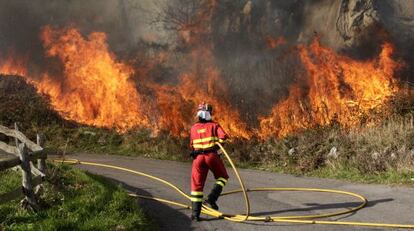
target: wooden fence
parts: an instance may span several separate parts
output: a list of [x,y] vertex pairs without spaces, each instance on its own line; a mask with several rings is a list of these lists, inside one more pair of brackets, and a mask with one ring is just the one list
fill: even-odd
[[0,150],[12,155],[14,157],[0,160],[0,171],[16,167],[21,169],[22,177],[22,186],[14,190],[0,195],[0,204],[23,197],[22,205],[26,208],[37,210],[38,208],[37,202],[35,198],[35,187],[41,184],[45,178],[47,154],[42,147],[43,143],[41,136],[37,134],[37,143],[33,142],[26,137],[23,133],[19,131],[17,126],[15,123],[15,129],[10,129],[0,125],[0,133],[15,139],[15,146],[12,146],[4,142],[0,141]]

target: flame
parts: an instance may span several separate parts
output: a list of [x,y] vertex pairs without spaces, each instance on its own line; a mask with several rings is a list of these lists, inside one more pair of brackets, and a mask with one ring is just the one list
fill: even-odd
[[3,64],[0,70],[1,73],[14,74],[25,76],[28,82],[34,85],[38,91],[49,96],[53,107],[66,119],[89,125],[102,127],[115,128],[119,130],[124,130],[146,124],[148,120],[141,112],[141,99],[134,84],[129,79],[134,72],[132,68],[117,61],[106,45],[106,35],[102,33],[91,33],[88,38],[84,38],[76,29],[72,28],[61,30],[55,30],[50,27],[45,27],[42,31],[41,38],[48,57],[56,57],[63,63],[63,77],[57,78],[46,73],[36,77],[27,75],[27,70],[24,64],[11,59]]
[[[0,73],[14,73],[25,77],[27,81],[35,86],[39,92],[50,97],[51,104],[65,119],[73,120],[79,123],[100,127],[114,128],[121,132],[136,128],[150,128],[155,134],[161,131],[167,131],[176,136],[188,136],[188,131],[195,119],[195,109],[198,103],[206,101],[214,105],[217,113],[215,117],[232,136],[246,138],[250,137],[246,124],[242,122],[238,113],[227,100],[225,84],[220,81],[220,73],[215,66],[212,51],[213,47],[211,42],[206,39],[211,32],[210,24],[213,10],[217,7],[217,0],[207,0],[201,8],[195,13],[188,25],[181,25],[181,29],[178,34],[189,50],[187,59],[192,61],[180,76],[178,85],[163,85],[152,82],[145,77],[150,74],[151,68],[156,68],[156,64],[168,60],[168,55],[162,54],[155,60],[147,61],[148,65],[141,69],[136,69],[116,59],[115,55],[111,53],[106,42],[106,34],[95,31],[85,38],[76,28],[57,29],[47,26],[43,28],[40,36],[44,46],[47,57],[59,60],[62,65],[62,76],[57,76],[46,72],[38,76],[29,76],[25,68],[17,71],[14,60],[4,63]],[[134,75],[139,75],[139,82],[135,83],[130,79]],[[145,94],[141,93],[138,89],[144,89]]]
[[11,54],[10,54],[3,60],[0,59],[0,73],[7,74],[7,75],[26,76],[27,74],[27,70],[26,66],[27,60],[26,58],[18,58],[18,56],[13,53]]
[[400,65],[392,59],[393,47],[390,43],[386,43],[382,46],[382,50],[377,58],[367,61],[357,61],[345,56],[338,55],[333,50],[321,46],[317,38],[309,47],[299,46],[299,54],[306,71],[305,75],[289,88],[289,96],[284,100],[274,105],[270,115],[261,119],[259,136],[263,138],[274,136],[279,137],[308,128],[327,125],[335,121],[346,127],[357,126],[361,121],[362,117],[374,109],[383,105],[398,89],[393,77]]
[[[225,92],[217,89],[221,83],[219,79],[221,74],[215,69],[206,69],[204,73],[195,74],[191,72],[180,75],[180,83],[176,86],[165,86],[154,84],[150,85],[156,95],[156,102],[158,111],[169,116],[163,116],[156,119],[159,126],[173,134],[180,136],[188,136],[188,130],[195,119],[194,108],[201,102],[207,101],[214,106],[214,117],[229,134],[233,137],[244,138],[248,138],[252,136],[252,132],[249,132],[247,125],[241,119],[237,110],[232,108],[224,94],[219,98],[220,92],[225,93]],[[200,80],[200,78],[206,78],[206,80]]]
[[265,38],[266,43],[268,48],[273,49],[274,49],[280,46],[281,45],[283,45],[287,43],[286,39],[283,37],[281,37],[273,38],[269,36]]
[[[189,70],[181,74],[179,84],[175,86],[153,83],[145,79],[151,65],[156,66],[150,61],[147,68],[134,69],[128,65],[117,60],[114,54],[109,51],[104,33],[93,32],[85,39],[76,28],[56,29],[47,26],[43,28],[41,36],[47,57],[58,59],[63,67],[62,76],[56,76],[46,72],[38,76],[30,76],[27,71],[27,63],[18,61],[20,59],[9,59],[1,65],[0,73],[20,75],[25,77],[27,82],[34,85],[39,92],[48,96],[54,109],[59,112],[63,118],[83,124],[100,127],[114,128],[122,132],[136,128],[149,128],[156,134],[162,131],[167,131],[176,136],[188,136],[188,131],[195,119],[195,109],[198,103],[205,101],[214,104],[218,122],[234,137],[250,138],[246,124],[242,122],[237,111],[230,106],[226,96],[224,84],[220,80],[220,74],[214,65],[210,46],[195,46],[188,59],[194,60],[195,65],[190,65]],[[150,100],[140,92],[131,78],[137,71],[139,75],[145,75],[140,80],[139,84],[150,92],[153,92],[155,97]],[[162,61],[166,59],[164,55],[156,61]],[[203,63],[201,68],[199,63]]]
[[192,73],[183,74],[181,84],[178,89],[179,92],[185,100],[195,103],[206,101],[215,106],[214,111],[218,116],[215,117],[217,120],[226,131],[234,137],[250,138],[253,132],[249,132],[246,122],[243,122],[237,110],[231,106],[226,96],[226,88],[224,83],[220,81],[220,72],[215,68],[206,68],[204,75],[207,75],[205,81],[198,80],[198,85],[197,82],[197,76]]

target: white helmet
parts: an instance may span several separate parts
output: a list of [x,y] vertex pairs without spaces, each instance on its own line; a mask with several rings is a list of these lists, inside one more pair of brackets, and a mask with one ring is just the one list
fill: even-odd
[[203,103],[198,105],[197,116],[198,117],[203,120],[210,121],[212,120],[212,111],[213,109],[211,105],[203,102]]

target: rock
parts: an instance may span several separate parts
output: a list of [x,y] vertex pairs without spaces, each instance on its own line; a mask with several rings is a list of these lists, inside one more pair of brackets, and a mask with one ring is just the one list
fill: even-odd
[[295,148],[292,148],[288,150],[288,155],[291,156],[295,154],[296,152]]
[[84,131],[83,134],[88,135],[94,136],[97,134],[95,132],[89,131]]
[[98,140],[97,142],[101,145],[104,145],[108,142],[106,140],[102,135]]
[[117,225],[115,228],[116,231],[123,231],[127,229],[122,225]]
[[242,12],[246,17],[250,16],[252,9],[252,1],[248,1],[244,6]]
[[397,156],[394,152],[390,154],[391,159],[394,160],[398,157]]
[[381,154],[377,152],[373,152],[371,155],[372,159],[377,160],[378,160],[378,159],[380,155]]
[[336,147],[332,147],[327,156],[329,158],[337,159],[338,158],[338,154],[337,149]]
[[408,153],[411,158],[414,158],[414,148],[410,149]]
[[374,5],[372,0],[343,0],[340,7],[338,18],[336,25],[338,31],[341,36],[348,45],[353,45],[359,41],[361,36],[363,36],[365,32],[369,31],[369,28],[374,26],[379,20],[377,11],[375,10]]

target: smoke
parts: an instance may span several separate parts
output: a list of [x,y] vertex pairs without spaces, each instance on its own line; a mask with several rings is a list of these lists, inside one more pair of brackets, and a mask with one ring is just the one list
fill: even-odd
[[76,0],[64,1],[42,0],[17,0],[13,1],[5,0],[0,0],[0,56],[6,55],[5,53],[12,51],[21,55],[25,55],[29,53],[31,58],[42,57],[42,46],[39,38],[39,34],[42,27],[48,25],[59,27],[73,26],[79,29],[82,33],[87,34],[93,31],[101,31],[107,33],[109,45],[114,52],[121,53],[133,48],[140,39],[160,39],[162,35],[151,28],[148,24],[154,6],[150,0],[137,1],[125,0],[114,1],[110,0]]

